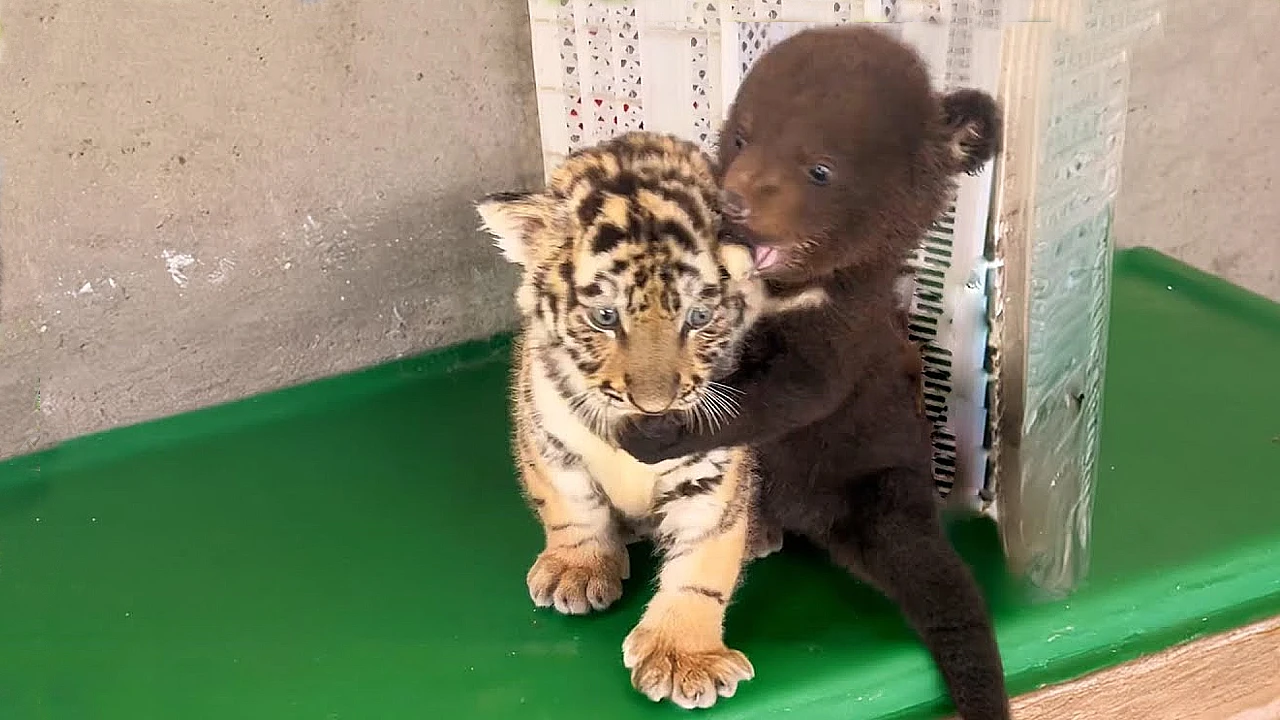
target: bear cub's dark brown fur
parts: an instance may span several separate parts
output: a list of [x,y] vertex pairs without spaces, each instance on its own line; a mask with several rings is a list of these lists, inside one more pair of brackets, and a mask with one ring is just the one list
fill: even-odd
[[957,175],[975,172],[995,155],[1002,127],[995,100],[979,90],[934,93],[921,59],[902,43],[871,27],[845,27],[803,31],[766,52],[746,76],[719,139],[726,223],[733,235],[754,247],[758,266],[772,293],[783,296],[821,286],[830,299],[826,306],[763,319],[749,337],[737,369],[721,380],[742,392],[740,412],[713,432],[684,426],[675,417],[645,417],[621,436],[620,445],[645,463],[732,445],[752,445],[762,472],[761,507],[765,522],[824,546],[834,561],[883,591],[899,607],[933,654],[958,712],[965,720],[1004,720],[1010,716],[1001,662],[985,602],[970,572],[945,537],[932,476],[929,420],[919,412],[918,360],[903,334],[900,300],[893,289],[907,258],[950,200]]

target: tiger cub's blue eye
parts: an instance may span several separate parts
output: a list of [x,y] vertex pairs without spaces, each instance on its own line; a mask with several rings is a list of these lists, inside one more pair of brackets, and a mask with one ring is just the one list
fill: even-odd
[[691,329],[699,329],[709,324],[713,317],[712,311],[704,307],[696,306],[690,309],[686,317],[686,324]]
[[599,329],[604,330],[610,329],[616,326],[619,321],[619,315],[616,309],[605,307],[593,308],[589,311],[589,318],[591,323]]

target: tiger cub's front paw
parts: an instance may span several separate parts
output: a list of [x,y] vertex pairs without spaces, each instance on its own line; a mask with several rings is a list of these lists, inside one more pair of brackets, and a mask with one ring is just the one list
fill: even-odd
[[598,611],[606,609],[621,597],[623,580],[629,575],[629,561],[625,547],[611,545],[604,547],[594,546],[577,548],[547,548],[540,554],[527,575],[527,583],[531,598],[537,607],[553,607],[562,614],[585,614],[593,610]]
[[728,648],[720,641],[704,643],[698,642],[692,634],[671,633],[660,627],[647,627],[643,621],[627,637],[623,644],[624,666],[631,670],[632,685],[655,703],[669,697],[674,704],[686,709],[712,707],[719,697],[732,697],[736,692],[738,684],[754,677],[754,668],[744,653]]

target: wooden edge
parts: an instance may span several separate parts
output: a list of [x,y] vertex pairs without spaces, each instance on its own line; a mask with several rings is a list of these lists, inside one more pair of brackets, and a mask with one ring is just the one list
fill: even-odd
[[1246,627],[1197,640],[1068,682],[1021,696],[1014,701],[1014,718],[1025,720],[1280,720],[1280,615]]
[[1026,375],[1031,245],[1035,226],[1035,193],[1043,113],[1044,87],[1048,79],[1048,61],[1053,29],[1048,23],[1014,23],[1004,27],[998,99],[1005,112],[1004,134],[993,191],[993,258],[998,266],[993,289],[995,296],[987,317],[991,327],[991,373],[995,377],[988,423],[991,432],[992,476],[987,479],[996,499],[992,511],[1001,525],[1001,536],[1012,573],[1025,576],[1038,554],[1033,542],[1042,528],[1024,526],[1021,460]]

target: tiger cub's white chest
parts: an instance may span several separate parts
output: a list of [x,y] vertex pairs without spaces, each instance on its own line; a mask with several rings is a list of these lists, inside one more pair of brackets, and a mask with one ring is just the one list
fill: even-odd
[[679,460],[671,460],[652,466],[641,463],[622,450],[612,446],[589,429],[571,410],[569,404],[560,394],[538,361],[534,360],[531,369],[532,393],[535,413],[542,426],[542,430],[552,435],[568,449],[582,458],[584,470],[591,475],[608,497],[612,505],[629,517],[638,518],[649,514],[655,498],[664,488],[660,487],[662,471]]

